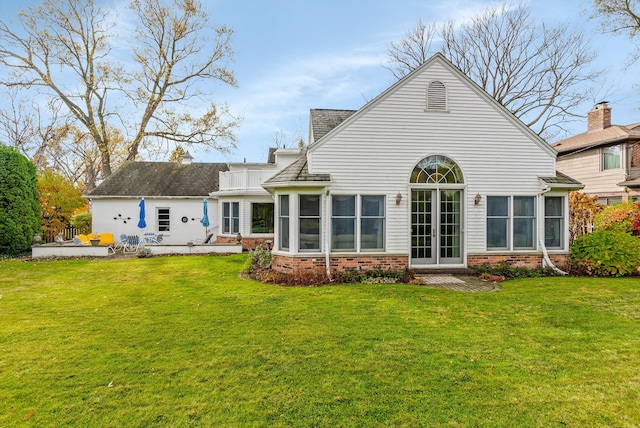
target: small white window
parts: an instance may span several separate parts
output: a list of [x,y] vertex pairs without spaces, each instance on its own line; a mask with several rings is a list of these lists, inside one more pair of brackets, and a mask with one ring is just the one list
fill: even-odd
[[432,81],[427,88],[427,103],[426,110],[431,111],[447,111],[447,98],[446,87],[442,82],[438,81]]

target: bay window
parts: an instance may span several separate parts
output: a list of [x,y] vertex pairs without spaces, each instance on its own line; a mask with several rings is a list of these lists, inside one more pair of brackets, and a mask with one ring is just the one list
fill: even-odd
[[320,225],[321,195],[299,195],[299,251],[320,251]]
[[564,198],[559,196],[549,196],[544,198],[545,234],[545,246],[549,249],[562,249],[564,245],[564,207]]
[[283,250],[287,250],[290,248],[289,207],[289,195],[280,195],[279,200],[279,249]]

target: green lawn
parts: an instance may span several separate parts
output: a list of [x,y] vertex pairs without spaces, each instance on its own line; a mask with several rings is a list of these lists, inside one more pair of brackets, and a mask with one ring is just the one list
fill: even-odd
[[197,256],[102,261],[90,260],[28,262],[12,260],[0,261],[0,426],[84,426],[91,427],[156,426],[364,426],[559,426],[640,426],[640,279],[548,278],[504,282],[499,292],[470,294],[411,285],[358,285],[305,288],[266,285],[238,278],[246,255],[225,257]]

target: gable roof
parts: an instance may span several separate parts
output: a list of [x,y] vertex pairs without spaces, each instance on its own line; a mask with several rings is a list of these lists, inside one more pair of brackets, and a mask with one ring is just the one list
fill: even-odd
[[210,193],[218,190],[219,186],[218,177],[220,171],[228,171],[228,165],[224,163],[198,163],[182,164],[174,162],[127,162],[86,196],[91,197],[184,197],[188,196],[207,197]]
[[628,140],[640,140],[640,123],[636,123],[627,126],[613,125],[600,130],[585,132],[552,144],[552,146],[557,150],[560,155],[567,154],[588,149],[617,143]]
[[471,90],[483,99],[516,127],[526,134],[544,151],[555,158],[558,153],[547,142],[519,119],[511,112],[491,96],[482,88],[458,68],[451,63],[444,55],[438,52],[418,67],[396,82],[375,98],[347,117],[333,128],[324,134],[309,146],[309,151],[313,151],[319,148],[328,135],[336,133],[342,128],[346,127],[364,113],[378,104],[399,88],[414,78],[436,62],[442,65],[461,81]]
[[310,144],[320,139],[329,132],[345,120],[358,111],[356,110],[312,109],[311,108],[310,115]]

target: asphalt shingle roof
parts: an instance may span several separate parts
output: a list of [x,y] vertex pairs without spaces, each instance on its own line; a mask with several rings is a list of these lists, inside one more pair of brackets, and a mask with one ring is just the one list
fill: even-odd
[[330,174],[309,174],[308,168],[306,154],[269,179],[265,181],[265,184],[274,183],[297,182],[324,181],[330,181]]
[[632,140],[640,139],[640,122],[626,126],[614,125],[601,130],[585,132],[552,144],[552,147],[556,149],[559,154],[566,154],[584,149],[607,145],[631,139]]
[[560,185],[566,185],[570,187],[583,187],[582,183],[556,170],[556,177],[540,177],[540,179],[546,183],[553,185],[555,184]]
[[314,142],[315,141],[319,140],[345,120],[354,114],[358,110],[344,110],[322,109],[311,109],[310,114],[310,120]]
[[229,170],[227,163],[198,163],[182,164],[174,162],[127,162],[95,188],[88,196],[111,196],[152,197],[181,196],[199,196],[206,197],[210,193],[219,190],[219,172]]

